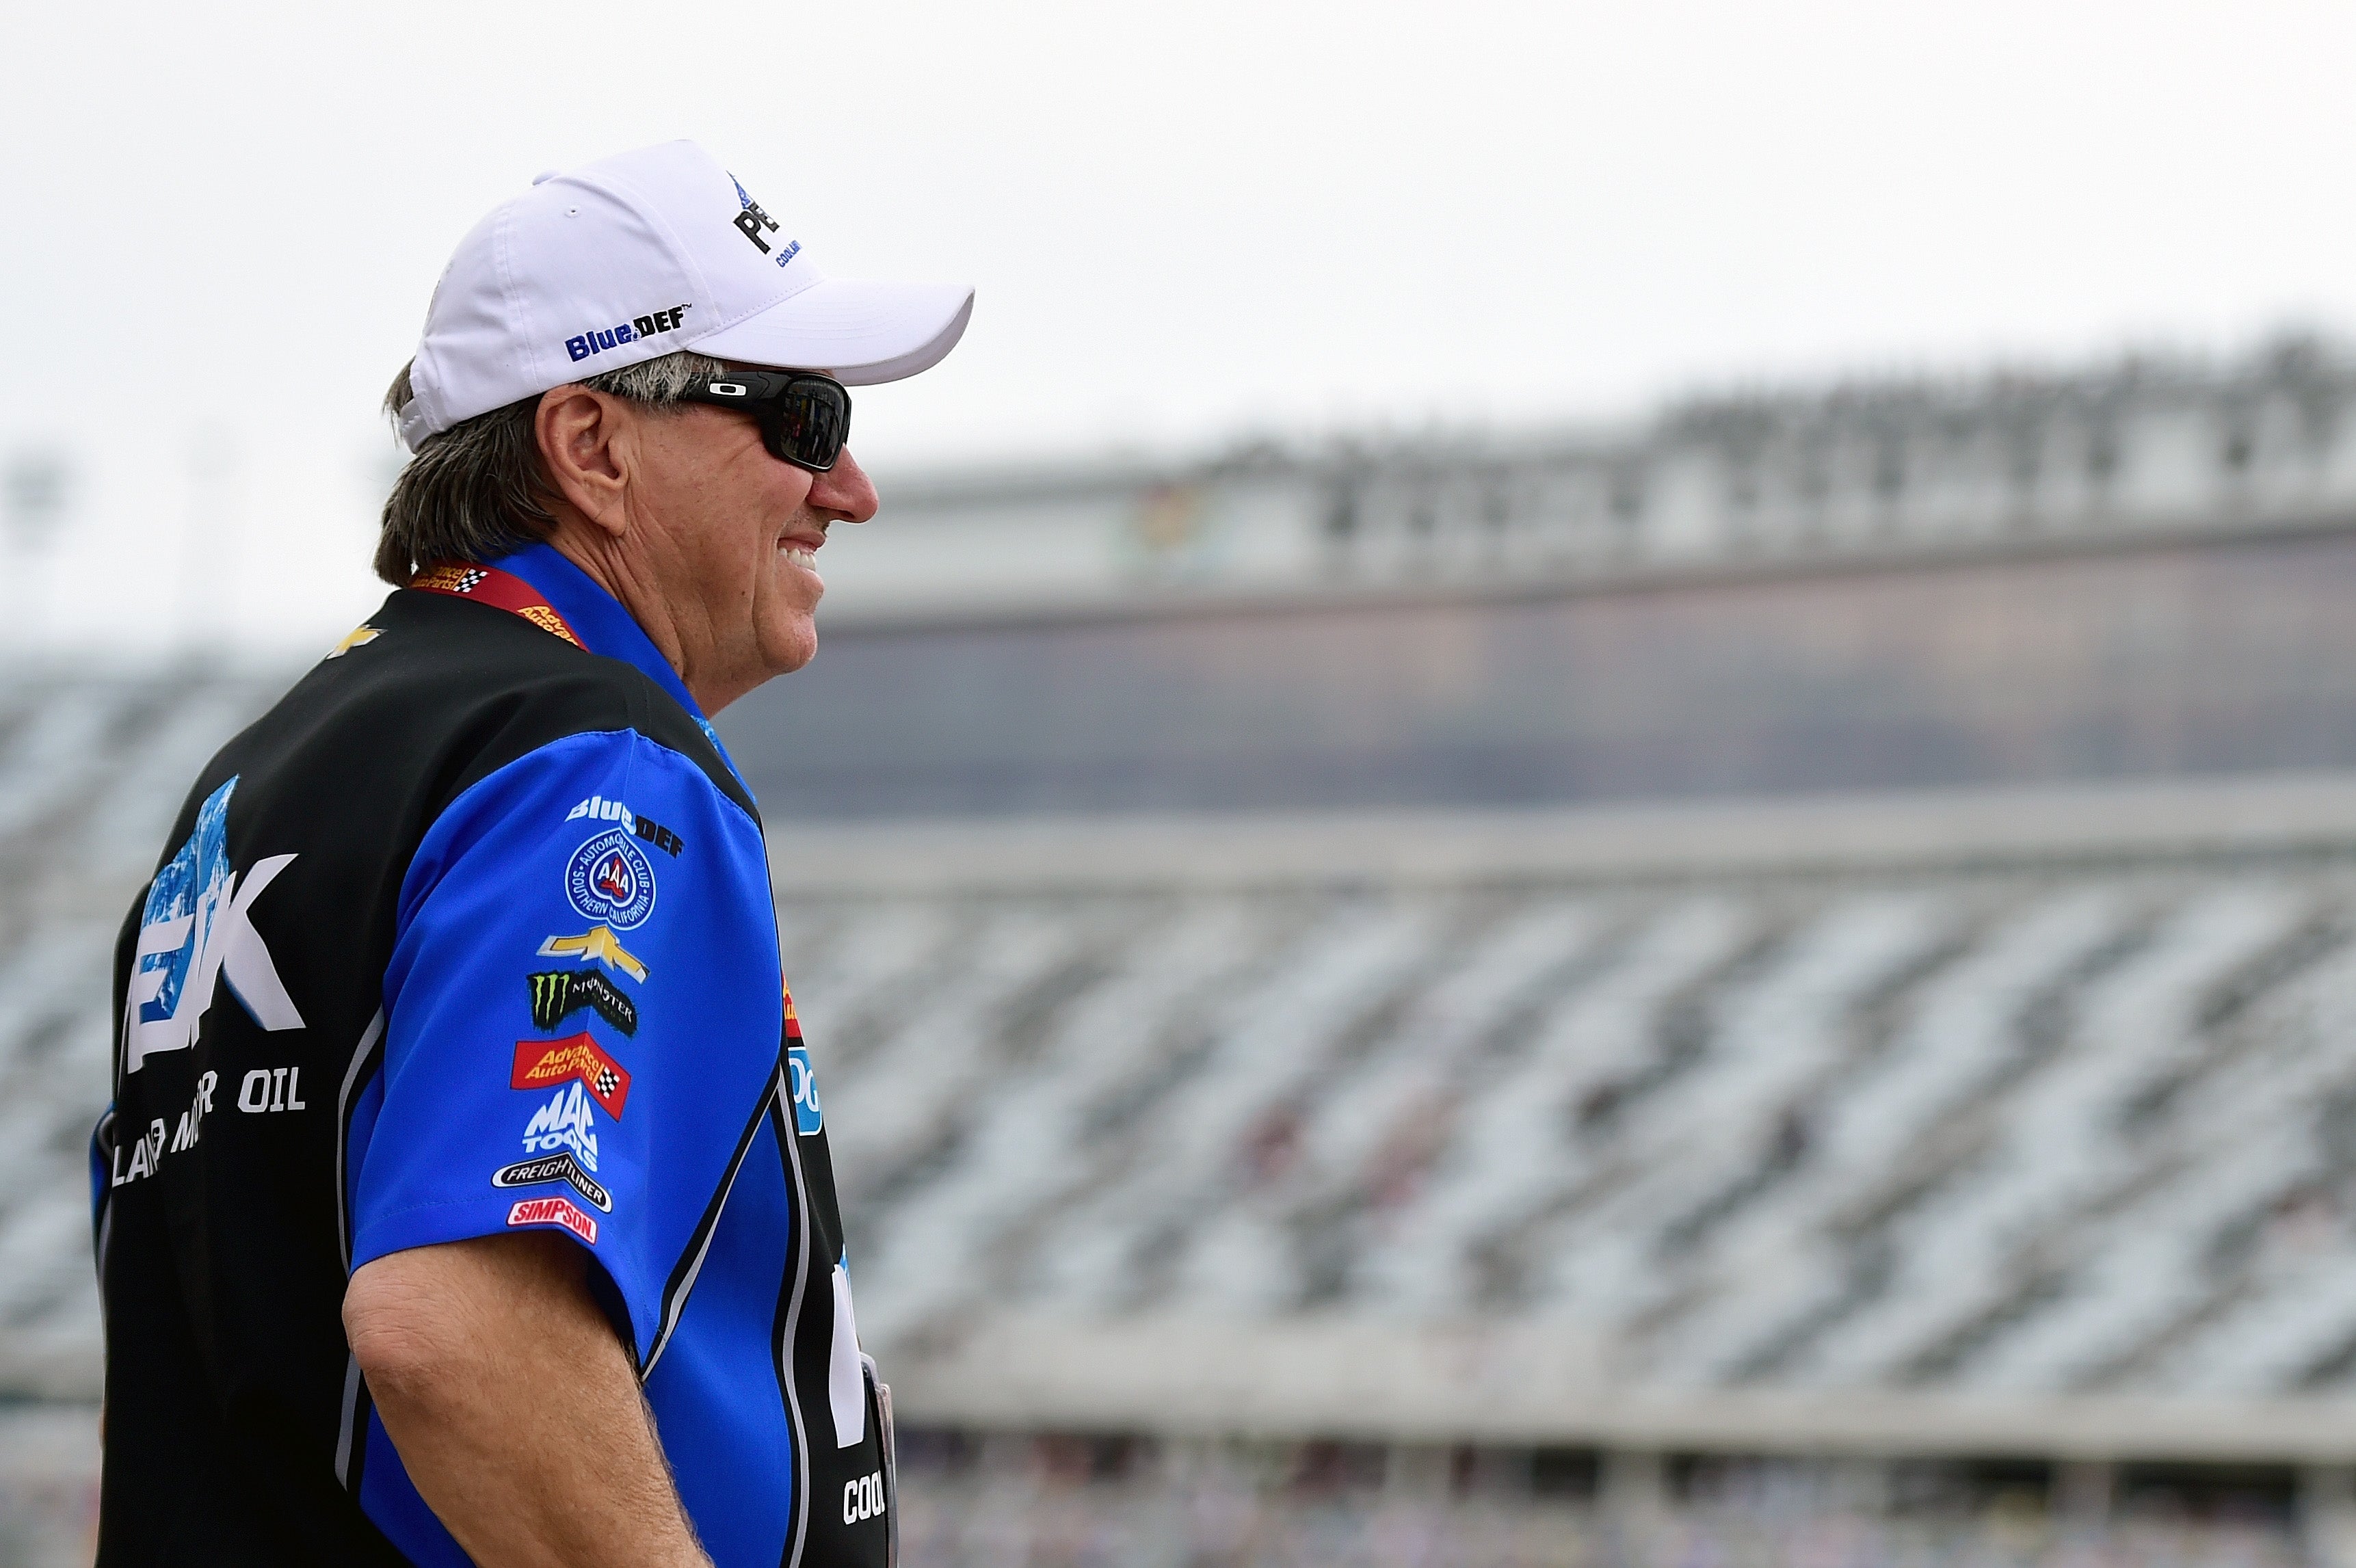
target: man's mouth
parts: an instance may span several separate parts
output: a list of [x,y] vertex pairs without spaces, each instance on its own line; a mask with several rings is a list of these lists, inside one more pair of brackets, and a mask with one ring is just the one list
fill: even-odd
[[780,545],[778,552],[781,560],[786,563],[811,572],[816,572],[815,552],[809,549],[792,545]]

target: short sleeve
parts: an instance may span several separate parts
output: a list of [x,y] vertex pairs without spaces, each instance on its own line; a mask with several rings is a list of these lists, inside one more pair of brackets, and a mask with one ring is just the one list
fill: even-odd
[[353,1131],[366,1145],[347,1167],[353,1221],[352,1267],[403,1249],[519,1230],[548,1230],[572,1238],[594,1255],[626,1307],[642,1364],[660,1328],[665,1300],[713,1219],[728,1177],[776,1086],[783,1031],[782,992],[765,855],[757,826],[689,760],[632,731],[573,735],[532,752],[468,788],[433,825],[404,878],[387,979],[384,1058]]

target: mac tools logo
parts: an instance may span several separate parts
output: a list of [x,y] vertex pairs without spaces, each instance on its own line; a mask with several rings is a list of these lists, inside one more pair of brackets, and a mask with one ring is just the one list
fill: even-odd
[[189,838],[155,877],[149,887],[136,936],[124,1007],[124,1072],[137,1072],[148,1054],[190,1048],[213,998],[216,980],[226,979],[238,1002],[259,1027],[272,1032],[305,1027],[250,918],[252,906],[297,857],[293,854],[264,857],[241,875],[230,868],[226,843],[227,811],[238,780],[233,776],[205,799]]
[[523,1152],[528,1155],[552,1155],[561,1152],[571,1152],[589,1172],[595,1172],[598,1163],[594,1104],[580,1083],[573,1083],[558,1092],[534,1113],[522,1135]]
[[567,867],[566,888],[572,906],[585,918],[625,932],[642,924],[650,914],[657,896],[653,869],[630,832],[616,828],[594,837],[577,848]]

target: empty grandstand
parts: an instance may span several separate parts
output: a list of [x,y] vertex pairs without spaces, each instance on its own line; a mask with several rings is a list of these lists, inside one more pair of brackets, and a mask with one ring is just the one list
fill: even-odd
[[[2311,346],[2237,365],[1763,399],[1677,414],[1644,432],[1515,449],[1414,445],[1159,473],[973,479],[917,491],[905,538],[955,545],[932,562],[877,525],[873,593],[851,588],[820,665],[732,711],[723,728],[768,807],[785,952],[836,1137],[862,1327],[908,1422],[907,1560],[915,1563],[2356,1563],[2356,655],[2338,587],[2356,565],[2356,372]],[[10,867],[0,983],[0,1553],[70,1552],[98,1381],[81,1147],[105,1078],[109,944],[189,775],[291,671],[27,676],[0,692],[0,847]],[[1027,552],[1069,571],[995,579]]]

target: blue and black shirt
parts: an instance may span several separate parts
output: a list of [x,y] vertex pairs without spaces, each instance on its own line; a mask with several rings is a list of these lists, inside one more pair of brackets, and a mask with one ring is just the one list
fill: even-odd
[[552,1231],[588,1251],[593,1282],[636,1363],[688,1514],[718,1564],[884,1564],[892,1533],[888,1404],[859,1349],[821,1106],[781,969],[757,808],[682,683],[619,603],[542,545],[495,563],[556,613],[533,619],[452,591],[403,590],[205,769],[119,942],[113,1103],[92,1140],[98,1251],[108,1354],[100,1563],[467,1561],[409,1481],[344,1339],[339,1307],[351,1271],[390,1252],[518,1230]]

